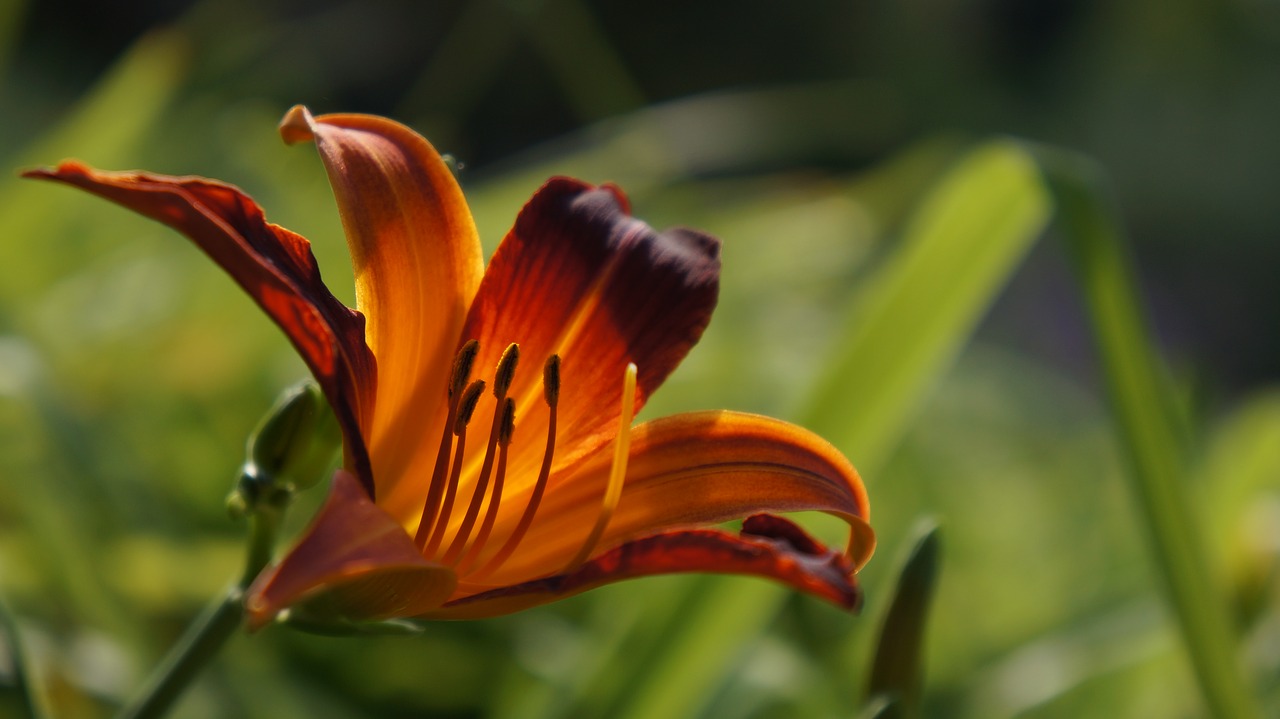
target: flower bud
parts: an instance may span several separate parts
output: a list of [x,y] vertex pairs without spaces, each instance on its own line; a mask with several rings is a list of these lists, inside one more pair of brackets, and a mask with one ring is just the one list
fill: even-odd
[[246,456],[237,488],[228,500],[228,506],[233,515],[251,512],[262,501],[277,503],[287,501],[287,494],[316,485],[327,473],[341,444],[341,431],[336,419],[321,391],[315,383],[308,381],[291,387],[283,392],[247,440]]

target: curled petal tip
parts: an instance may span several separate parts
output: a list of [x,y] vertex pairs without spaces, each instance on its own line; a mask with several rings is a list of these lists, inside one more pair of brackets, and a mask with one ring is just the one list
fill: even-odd
[[292,107],[284,116],[278,126],[279,131],[284,142],[289,145],[312,141],[314,137],[313,125],[314,121],[312,115],[304,105],[299,104]]
[[75,174],[86,174],[87,168],[82,164],[73,160],[64,160],[55,167],[43,166],[22,170],[19,174],[22,178],[37,179],[56,179],[62,175]]

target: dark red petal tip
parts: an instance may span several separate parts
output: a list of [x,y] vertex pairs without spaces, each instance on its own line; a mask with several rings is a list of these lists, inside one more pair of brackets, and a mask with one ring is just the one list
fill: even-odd
[[476,594],[447,604],[441,612],[430,614],[430,618],[465,619],[499,615],[563,598],[621,580],[661,574],[699,572],[752,575],[772,579],[855,612],[861,606],[862,594],[854,578],[854,569],[842,552],[830,550],[803,532],[796,524],[772,515],[758,515],[748,520],[750,527],[737,537],[719,530],[688,530],[668,532],[627,542],[594,558],[576,571]]

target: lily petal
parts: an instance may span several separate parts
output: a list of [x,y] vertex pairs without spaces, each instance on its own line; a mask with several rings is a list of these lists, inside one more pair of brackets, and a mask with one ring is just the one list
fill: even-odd
[[651,575],[690,572],[747,574],[773,579],[852,610],[860,606],[861,594],[853,578],[854,569],[843,554],[826,548],[788,520],[769,515],[757,515],[746,519],[740,537],[716,530],[691,530],[668,532],[627,542],[605,553],[573,572],[465,596],[425,615],[426,619],[474,619],[510,613],[571,596],[609,583]]
[[537,476],[548,415],[541,388],[541,364],[552,352],[562,355],[555,471],[559,473],[610,441],[617,429],[624,369],[630,361],[638,366],[636,411],[679,363],[704,331],[718,298],[719,240],[687,228],[659,232],[629,216],[626,198],[613,186],[596,187],[568,178],[554,178],[541,188],[523,209],[489,265],[462,332],[462,340],[478,339],[482,351],[476,366],[491,369],[508,343],[516,342],[529,365],[517,377],[511,391],[521,418],[512,452],[510,476],[528,481]]
[[284,331],[315,376],[342,425],[348,453],[347,464],[365,481],[370,477],[368,456],[358,428],[365,413],[372,409],[375,369],[374,358],[364,341],[364,318],[338,301],[324,285],[307,239],[266,221],[262,210],[253,200],[231,185],[195,177],[177,177],[138,172],[101,172],[75,162],[64,162],[56,168],[23,172],[25,177],[54,180],[81,188],[169,226],[186,235],[230,275]]
[[[850,539],[845,553],[854,568],[860,568],[871,555],[875,541],[869,525],[869,506],[866,491],[857,472],[842,454],[819,436],[800,427],[768,417],[723,411],[678,414],[639,425],[632,430],[628,469],[620,501],[599,544],[602,549],[639,537],[678,527],[705,526],[763,512],[821,511],[840,517],[850,525]],[[600,509],[603,490],[612,461],[605,451],[583,463],[573,476],[560,479],[554,492],[547,492],[521,548],[490,580],[499,585],[560,570],[578,550]],[[495,528],[494,537],[504,537],[507,527]],[[523,499],[512,497],[509,501],[520,507]]]
[[282,609],[310,601],[322,603],[325,611],[334,613],[349,621],[372,620],[421,614],[441,606],[454,592],[457,582],[454,571],[424,559],[402,527],[372,502],[354,476],[340,469],[335,475],[329,497],[298,544],[278,564],[262,573],[249,588],[245,604],[252,630],[270,622]]
[[384,118],[351,114],[313,116],[300,105],[288,112],[280,128],[286,143],[314,140],[329,176],[349,243],[356,280],[357,307],[368,316],[367,341],[377,359],[379,376],[375,414],[366,428],[380,505],[399,517],[422,511],[413,498],[422,488],[398,479],[430,477],[435,455],[435,439],[443,427],[446,384],[465,314],[483,274],[482,252],[474,223],[461,191],[447,165],[424,138],[403,125]]

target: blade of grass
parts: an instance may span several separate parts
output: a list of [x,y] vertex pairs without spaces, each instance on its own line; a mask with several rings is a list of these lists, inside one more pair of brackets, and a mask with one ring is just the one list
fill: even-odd
[[[184,72],[187,48],[184,38],[175,32],[154,32],[137,41],[61,124],[30,145],[14,162],[19,168],[52,163],[70,156],[107,168],[128,161],[136,144],[146,136],[176,91]],[[44,240],[61,237],[77,215],[60,210],[66,198],[39,185],[19,178],[12,171],[0,176],[0,237]],[[54,273],[62,271],[64,259],[59,253],[26,253],[21,262],[13,261],[3,276],[1,301],[28,296]],[[40,262],[52,263],[54,267],[41,267]]]
[[[909,224],[899,251],[886,262],[851,326],[851,338],[812,396],[809,411],[799,414],[802,423],[831,438],[871,478],[905,430],[914,407],[947,367],[1048,220],[1049,203],[1032,161],[1016,143],[999,141],[980,146],[960,162],[929,194]],[[672,641],[635,674],[628,688],[630,716],[693,716],[705,709],[747,644],[775,620],[789,593],[776,586],[715,577],[699,584],[700,591],[680,626],[671,630]]]
[[872,282],[860,311],[853,315],[847,338],[811,392],[804,410],[799,413],[802,423],[819,432],[847,453],[865,473],[884,463],[925,392],[943,374],[1048,221],[1050,205],[1029,156],[1013,141],[994,141],[974,150],[927,198],[908,225],[901,247]]
[[6,649],[8,663],[13,683],[13,694],[5,690],[0,693],[0,714],[7,716],[16,711],[21,713],[12,715],[29,717],[31,719],[42,719],[47,716],[43,701],[30,668],[20,635],[17,622],[4,603],[0,601],[0,645]]
[[1210,566],[1198,522],[1187,494],[1188,451],[1165,375],[1143,314],[1118,215],[1096,167],[1079,157],[1048,151],[1041,154],[1041,165],[1054,197],[1094,335],[1122,445],[1131,466],[1130,477],[1169,603],[1173,607],[1191,663],[1211,714],[1224,719],[1262,716],[1242,674],[1236,648],[1237,643],[1221,584]]
[[937,523],[927,520],[914,531],[916,538],[899,575],[894,594],[882,625],[868,683],[867,696],[873,700],[888,696],[899,705],[900,713],[906,716],[919,716],[924,670],[922,656],[927,616],[938,578],[940,546]]

